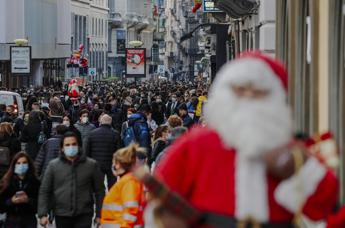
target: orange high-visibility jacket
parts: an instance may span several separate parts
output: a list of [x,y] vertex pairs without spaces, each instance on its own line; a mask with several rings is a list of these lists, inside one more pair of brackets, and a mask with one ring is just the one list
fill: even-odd
[[125,175],[113,186],[105,197],[103,203],[101,218],[102,228],[139,228],[144,226],[143,219],[143,214],[144,194],[144,188],[143,184],[136,179],[131,173]]

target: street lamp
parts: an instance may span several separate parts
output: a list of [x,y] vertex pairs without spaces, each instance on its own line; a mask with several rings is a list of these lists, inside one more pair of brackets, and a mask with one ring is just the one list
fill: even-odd
[[131,47],[132,46],[136,48],[143,46],[143,42],[138,40],[133,40],[135,41],[131,41],[128,43]]

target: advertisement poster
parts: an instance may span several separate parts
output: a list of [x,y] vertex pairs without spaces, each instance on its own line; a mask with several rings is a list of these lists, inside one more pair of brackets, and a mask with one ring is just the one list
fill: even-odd
[[204,8],[204,12],[210,13],[211,12],[222,12],[222,11],[218,9],[215,5],[215,0],[204,0],[203,4]]
[[31,72],[31,47],[29,46],[11,46],[10,49],[11,69],[11,73],[14,74],[30,74]]
[[145,77],[146,73],[146,49],[144,48],[127,48],[126,51],[126,73],[127,77]]
[[126,48],[126,31],[124,30],[116,30],[116,35],[117,41],[116,39],[117,45],[117,54],[125,54]]

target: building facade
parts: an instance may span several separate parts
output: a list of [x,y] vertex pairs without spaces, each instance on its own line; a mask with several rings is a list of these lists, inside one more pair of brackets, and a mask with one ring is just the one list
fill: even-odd
[[71,54],[73,50],[77,50],[82,43],[85,46],[83,55],[87,57],[89,61],[89,68],[96,68],[97,76],[89,80],[102,80],[107,74],[107,62],[108,40],[108,15],[109,11],[108,4],[108,0],[71,0],[71,23],[72,31],[70,39],[71,44],[70,53]]
[[[147,65],[151,64],[153,37],[156,26],[153,16],[154,3],[150,0],[109,0],[108,4],[109,8],[109,15],[108,40],[109,44],[108,49],[108,71],[110,75],[120,77],[125,69],[125,48],[130,46],[128,42],[138,40],[143,42],[142,48],[146,48]],[[150,76],[150,67],[147,67],[147,71],[146,75]]]
[[[64,79],[65,67],[65,60],[70,54],[70,37],[71,31],[70,10],[70,0],[53,0],[49,1],[41,0],[0,0],[0,66],[1,82],[2,86],[9,88],[25,86],[53,85],[56,81]],[[10,63],[10,46],[14,46],[14,39],[28,39],[28,45],[32,48],[31,74],[26,75],[15,75],[11,74]]]
[[345,0],[331,0],[327,1],[319,0],[312,1],[304,0],[279,0],[277,3],[277,42],[276,44],[277,56],[287,64],[289,72],[289,101],[293,107],[297,130],[310,134],[317,132],[322,132],[330,130],[334,133],[338,143],[341,158],[339,174],[341,181],[341,195],[342,203],[345,203],[345,193],[344,189],[345,177],[344,156],[345,142],[345,59]]

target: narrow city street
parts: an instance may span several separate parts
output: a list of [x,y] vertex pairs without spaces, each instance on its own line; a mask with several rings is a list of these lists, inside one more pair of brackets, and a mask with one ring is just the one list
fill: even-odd
[[345,0],[0,0],[0,228],[212,228],[345,228]]

